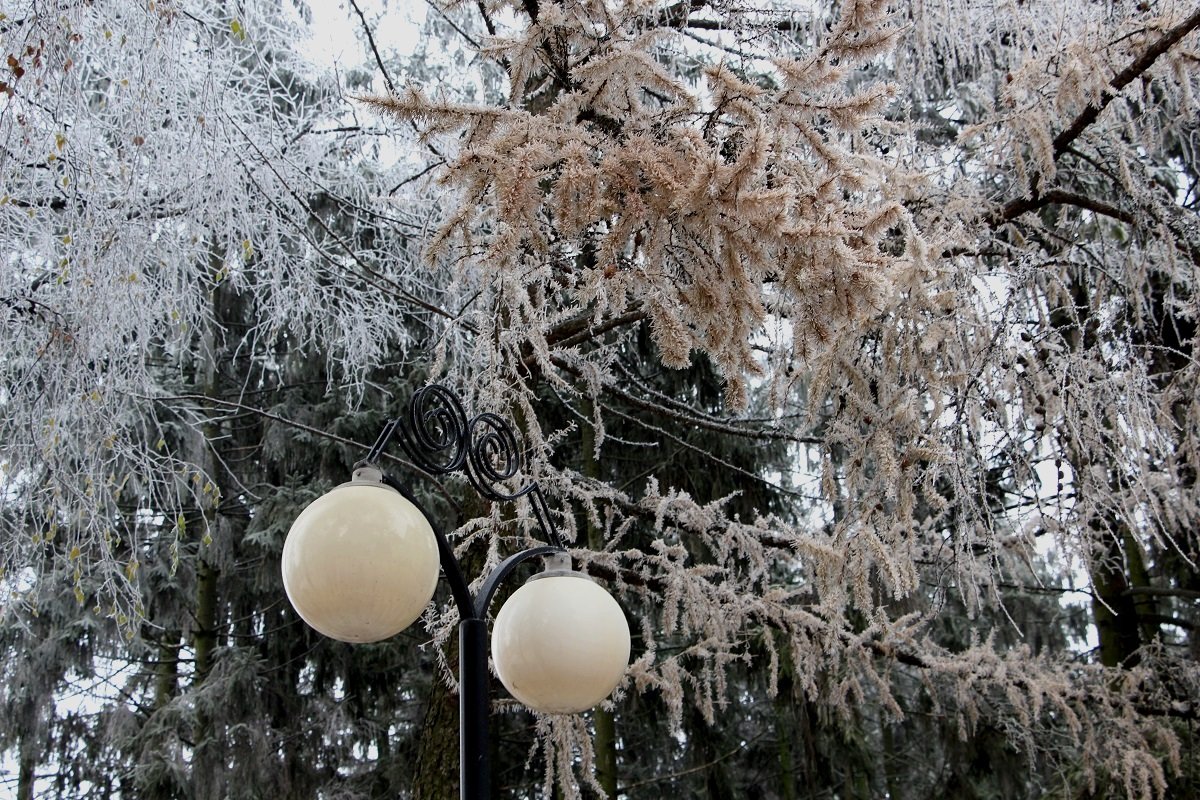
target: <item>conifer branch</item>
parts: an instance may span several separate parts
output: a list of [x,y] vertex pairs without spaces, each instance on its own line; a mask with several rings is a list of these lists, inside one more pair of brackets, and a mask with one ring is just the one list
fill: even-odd
[[1071,205],[1130,224],[1136,224],[1136,218],[1133,214],[1110,204],[1073,192],[1061,189],[1053,189],[1013,200],[1004,206],[996,216],[993,225],[997,225],[1014,220],[1025,213],[1053,204]]
[[[807,444],[820,444],[823,440],[818,437],[799,436],[778,430],[753,429],[722,422],[691,410],[684,411],[679,408],[672,408],[657,402],[639,397],[622,389],[611,383],[606,383],[603,387],[604,393],[641,410],[649,412],[653,418],[664,418],[676,421],[686,426],[693,426],[724,434],[762,441],[785,441]],[[551,356],[551,361],[559,368],[578,378],[583,376],[577,368],[559,356]]]
[[477,0],[477,8],[488,32],[490,36],[495,36],[497,32],[495,24],[487,10],[484,0]]
[[551,347],[572,347],[597,338],[617,328],[641,322],[646,319],[646,313],[637,303],[635,308],[622,314],[594,323],[592,314],[582,314],[571,320],[567,320],[551,329],[545,336],[546,346]]
[[[1200,8],[1162,35],[1124,69],[1115,75],[1099,99],[1085,107],[1066,128],[1059,132],[1052,140],[1053,159],[1057,160],[1063,154],[1071,150],[1076,140],[1120,94],[1127,85],[1150,69],[1158,59],[1186,36],[1200,27]],[[1133,222],[1133,216],[1107,205],[1060,190],[1039,191],[1039,181],[1036,175],[1027,195],[1010,201],[989,218],[989,225],[996,227],[1049,203],[1062,202],[1073,204],[1129,222]]]
[[[698,30],[717,31],[733,31],[739,29],[719,19],[695,18],[693,13],[709,6],[708,0],[682,0],[658,11],[650,24],[654,26],[675,28],[684,27]],[[763,27],[783,32],[792,32],[806,29],[808,27],[791,19],[778,19]]]
[[1135,586],[1125,590],[1124,594],[1134,596],[1139,595],[1173,597],[1179,597],[1195,601],[1200,601],[1200,591],[1183,588],[1171,587]]

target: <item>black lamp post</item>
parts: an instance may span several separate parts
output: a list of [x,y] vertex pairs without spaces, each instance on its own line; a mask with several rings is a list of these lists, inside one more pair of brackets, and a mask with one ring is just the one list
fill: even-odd
[[[510,493],[501,484],[516,475],[521,464],[516,439],[509,424],[489,412],[468,419],[457,396],[441,385],[430,385],[413,394],[405,417],[390,420],[364,460],[356,464],[353,478],[307,506],[290,529],[283,551],[283,579],[289,599],[302,618],[321,633],[342,641],[369,642],[389,637],[416,621],[433,596],[439,563],[459,613],[460,785],[463,800],[485,800],[491,797],[488,746],[489,699],[487,611],[498,585],[520,564],[536,557],[544,558],[545,570],[516,591],[496,617],[492,654],[500,680],[518,700],[545,713],[573,713],[591,708],[608,696],[624,674],[631,646],[628,626],[616,601],[585,575],[574,571],[536,481]],[[432,476],[461,472],[482,497],[496,502],[528,497],[546,544],[516,553],[498,564],[473,594],[445,534],[406,487],[379,468],[377,461],[394,438],[414,465]]]

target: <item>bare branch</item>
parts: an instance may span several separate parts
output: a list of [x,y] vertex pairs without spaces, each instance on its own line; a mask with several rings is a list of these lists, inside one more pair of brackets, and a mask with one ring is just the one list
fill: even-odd
[[350,0],[351,5],[358,17],[376,62],[384,78],[388,89],[392,94],[396,94],[396,87],[384,63],[375,41],[372,30],[358,4],[357,0]]

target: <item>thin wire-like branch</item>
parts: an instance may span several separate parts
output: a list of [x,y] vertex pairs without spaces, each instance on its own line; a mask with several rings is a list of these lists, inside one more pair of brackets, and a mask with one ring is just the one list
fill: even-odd
[[357,15],[360,21],[367,40],[376,62],[384,78],[386,86],[391,93],[396,94],[396,87],[384,63],[375,41],[372,30],[358,4],[357,0],[350,0],[350,4]]
[[786,441],[804,444],[818,445],[823,441],[820,437],[800,436],[782,431],[748,428],[722,422],[703,416],[670,409],[658,403],[638,397],[613,385],[605,385],[605,392],[643,410],[652,412],[657,416],[670,418],[683,424],[699,427],[725,434],[762,441]]
[[641,427],[654,434],[661,440],[670,440],[683,449],[691,451],[701,458],[709,460],[721,468],[739,474],[748,480],[759,483],[772,491],[806,500],[813,499],[799,492],[774,483],[758,473],[732,463],[715,455],[711,452],[687,441],[679,436],[636,416],[622,412],[604,403],[603,408],[609,413]]
[[766,735],[767,731],[763,730],[750,739],[740,742],[736,747],[706,763],[669,774],[661,775],[639,781],[622,787],[618,790],[617,795],[628,794],[631,790],[664,782],[677,779],[693,773],[704,771],[744,751],[751,745]]
[[440,4],[431,0],[426,0],[428,6],[435,10],[450,27],[457,33],[472,47],[478,51],[481,47],[479,42],[462,28],[448,16]]
[[[356,449],[366,451],[370,449],[367,445],[254,406],[201,394],[191,393],[158,396],[134,395],[138,399],[164,404],[186,401],[204,405],[220,406],[250,413],[334,442]],[[430,478],[443,496],[457,509],[458,504],[442,482],[424,471],[418,466],[405,458],[384,452],[380,457],[404,466]]]
[[444,159],[439,161],[435,161],[425,168],[414,174],[402,180],[390,189],[388,195],[393,196],[402,187],[410,183],[419,179],[430,172],[442,166],[446,163]]
[[[285,425],[353,448],[365,450],[369,447],[361,443],[253,406],[204,394],[186,393],[184,394],[147,396],[143,395],[133,395],[137,399],[164,404],[184,401],[193,402],[203,405],[213,405],[237,410],[275,421]],[[396,459],[404,464],[409,463],[401,459]]]

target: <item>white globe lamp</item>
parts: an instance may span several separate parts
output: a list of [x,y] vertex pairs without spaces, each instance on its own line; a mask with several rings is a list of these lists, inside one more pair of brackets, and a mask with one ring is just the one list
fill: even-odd
[[396,490],[381,482],[383,473],[369,466],[356,470],[352,480],[333,489],[307,506],[292,525],[285,541],[282,558],[283,582],[288,598],[301,618],[320,633],[337,640],[359,643],[378,641],[392,636],[409,626],[419,617],[432,598],[439,575],[439,553],[432,527],[420,510]]
[[513,696],[531,709],[546,713],[574,713],[590,709],[608,697],[624,675],[630,655],[631,637],[626,618],[615,599],[587,576],[569,569],[557,568],[550,562],[546,571],[533,577],[508,599],[497,614],[492,635],[492,655],[499,679]]

